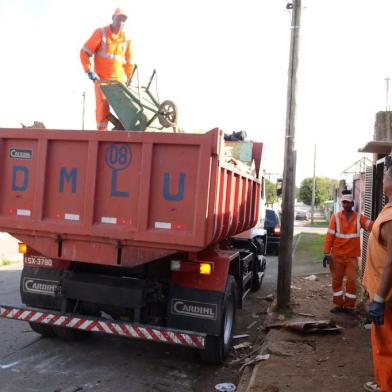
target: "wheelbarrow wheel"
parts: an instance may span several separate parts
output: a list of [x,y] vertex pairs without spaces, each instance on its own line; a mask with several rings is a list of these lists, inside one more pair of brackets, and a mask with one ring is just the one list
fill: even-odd
[[176,126],[177,122],[177,107],[173,102],[169,100],[165,100],[159,105],[158,112],[158,118],[159,122],[162,126],[166,128]]

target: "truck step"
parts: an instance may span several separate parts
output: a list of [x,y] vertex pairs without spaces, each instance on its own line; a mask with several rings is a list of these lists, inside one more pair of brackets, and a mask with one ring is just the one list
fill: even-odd
[[199,349],[205,349],[206,334],[195,332],[138,324],[92,317],[76,314],[66,314],[54,311],[39,310],[31,308],[15,307],[0,305],[0,317],[43,324],[93,332],[97,332],[106,334],[139,339],[193,347]]

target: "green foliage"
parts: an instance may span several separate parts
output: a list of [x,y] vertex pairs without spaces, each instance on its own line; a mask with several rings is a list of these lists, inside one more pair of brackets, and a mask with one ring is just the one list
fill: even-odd
[[297,245],[295,250],[294,259],[298,259],[304,261],[310,261],[321,262],[323,255],[323,246],[325,235],[321,234],[313,233],[308,233],[304,232],[299,235]]
[[314,221],[313,224],[310,223],[307,225],[304,226],[315,227],[323,227],[327,228],[329,225],[329,221],[325,220],[321,221]]
[[267,180],[269,179],[265,179],[265,184],[266,190],[265,195],[266,193],[266,204],[272,204],[278,201],[278,198],[276,192],[276,183],[272,183],[274,182]]
[[[335,188],[338,183],[337,180],[324,177],[315,177],[315,206],[321,205],[324,201],[333,199],[333,193]],[[309,177],[303,180],[300,187],[299,192],[299,200],[303,202],[308,205],[311,205],[312,201],[312,194],[313,178]]]

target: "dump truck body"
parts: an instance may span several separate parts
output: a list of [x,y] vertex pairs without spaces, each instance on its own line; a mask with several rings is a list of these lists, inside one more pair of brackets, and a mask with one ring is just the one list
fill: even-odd
[[[111,316],[114,328],[141,331],[153,329],[152,336],[181,333],[198,339],[205,360],[219,363],[229,351],[235,312],[248,293],[259,289],[264,273],[265,234],[259,230],[250,230],[258,224],[262,181],[224,160],[224,144],[222,131],[216,129],[204,134],[182,134],[127,132],[100,132],[0,129],[0,181],[3,185],[0,191],[0,230],[11,234],[27,245],[20,285],[22,300],[29,308],[19,309],[2,306],[0,316],[28,321],[34,330],[45,335],[56,334],[60,336],[91,331],[105,332],[107,325],[101,318],[103,314]],[[252,149],[258,172],[260,163],[262,144],[256,142]],[[90,325],[90,329],[81,331],[80,325]],[[181,345],[182,337],[173,340]]]
[[124,132],[111,133],[37,130],[28,131],[12,129],[0,131],[0,157],[1,161],[0,180],[4,185],[0,194],[0,230],[7,231],[29,244],[37,251],[50,257],[113,265],[133,266],[175,251],[200,251],[212,244],[251,228],[257,223],[261,187],[260,180],[242,175],[220,160],[222,145],[221,131],[215,130],[203,135]]

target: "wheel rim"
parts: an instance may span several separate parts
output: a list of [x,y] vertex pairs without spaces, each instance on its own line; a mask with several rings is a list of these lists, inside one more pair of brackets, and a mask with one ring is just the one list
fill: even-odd
[[171,127],[176,125],[177,121],[177,108],[175,104],[171,101],[170,100],[166,100],[159,105],[158,112],[158,119],[160,123],[163,127]]
[[234,309],[233,302],[233,298],[232,296],[227,309],[226,309],[224,321],[224,345],[227,346],[230,342],[232,329],[233,327],[233,321]]

